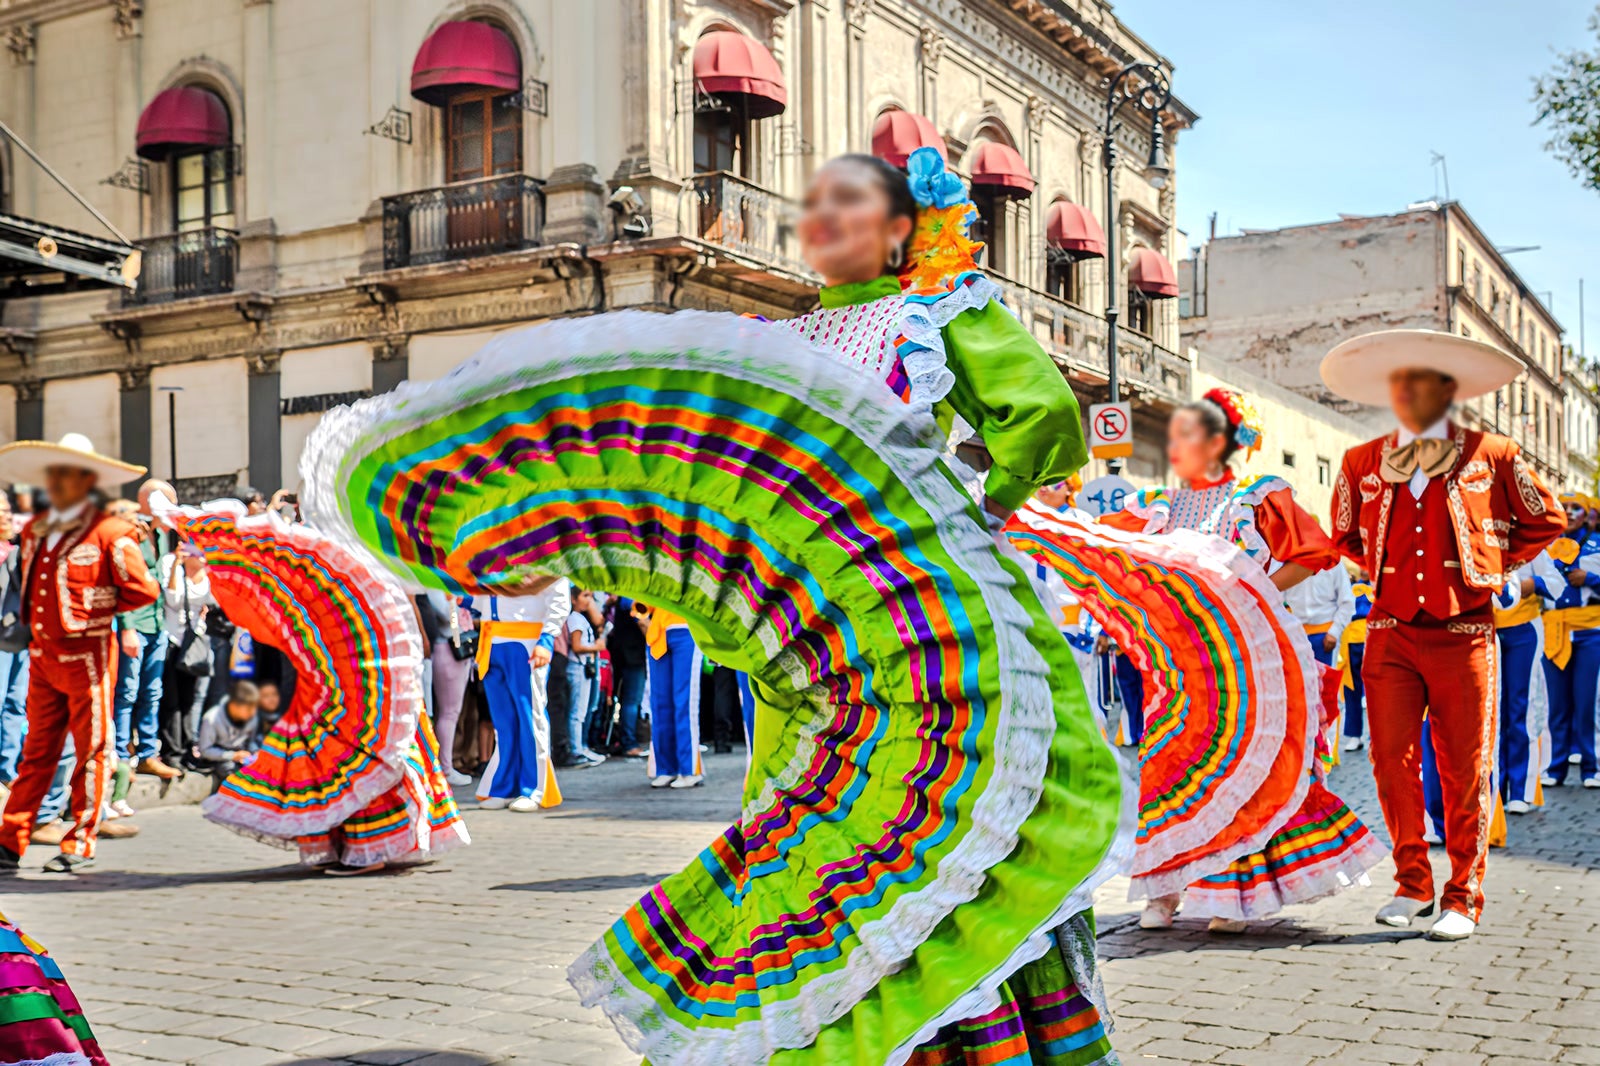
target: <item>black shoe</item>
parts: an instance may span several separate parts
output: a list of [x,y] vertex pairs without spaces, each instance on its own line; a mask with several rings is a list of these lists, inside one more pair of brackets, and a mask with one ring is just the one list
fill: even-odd
[[17,873],[20,868],[20,860],[21,856],[5,848],[0,848],[0,875]]
[[76,873],[93,866],[95,862],[94,858],[61,852],[46,863],[42,868],[43,872],[54,873]]

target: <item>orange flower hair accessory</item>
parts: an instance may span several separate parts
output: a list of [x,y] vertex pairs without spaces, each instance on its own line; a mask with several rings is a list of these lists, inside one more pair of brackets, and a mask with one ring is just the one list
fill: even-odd
[[1254,406],[1243,394],[1218,386],[1208,391],[1203,398],[1217,405],[1223,412],[1232,428],[1235,443],[1245,451],[1247,459],[1260,449],[1263,439],[1260,416]]
[[984,244],[970,240],[969,231],[978,213],[960,178],[946,170],[945,160],[931,146],[914,151],[907,160],[908,183],[920,207],[911,237],[905,266],[900,276],[902,288],[911,291],[925,291],[946,287],[958,276],[977,269],[976,257]]

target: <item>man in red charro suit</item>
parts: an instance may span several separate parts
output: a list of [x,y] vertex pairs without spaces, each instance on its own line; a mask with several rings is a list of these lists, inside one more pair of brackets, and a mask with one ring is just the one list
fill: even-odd
[[51,505],[48,512],[32,520],[22,532],[20,572],[23,583],[21,615],[29,630],[30,674],[26,708],[28,727],[19,770],[0,822],[0,872],[15,871],[29,840],[35,815],[52,779],[69,730],[77,753],[69,803],[74,825],[44,869],[49,872],[75,872],[93,863],[101,814],[107,799],[113,761],[114,714],[113,697],[117,660],[113,623],[118,614],[154,603],[160,589],[148,572],[132,524],[104,513],[91,495],[95,488],[122,484],[143,474],[144,470],[95,453],[87,437],[70,433],[59,443],[21,441],[0,448],[0,479],[45,485]]
[[1337,394],[1362,404],[1391,406],[1401,428],[1347,452],[1333,493],[1333,535],[1342,553],[1368,569],[1375,587],[1363,671],[1370,714],[1371,752],[1380,803],[1395,849],[1397,895],[1376,914],[1380,923],[1401,928],[1434,910],[1434,886],[1424,833],[1420,751],[1423,714],[1427,711],[1444,797],[1446,847],[1452,870],[1439,901],[1442,913],[1427,934],[1434,940],[1459,940],[1471,935],[1482,912],[1489,823],[1493,812],[1491,779],[1499,687],[1492,598],[1516,568],[1530,561],[1565,529],[1565,512],[1521,458],[1518,446],[1505,437],[1466,429],[1448,419],[1452,402],[1491,392],[1518,377],[1522,364],[1492,346],[1454,335],[1422,330],[1396,330],[1365,335],[1339,345],[1322,362],[1323,381]]

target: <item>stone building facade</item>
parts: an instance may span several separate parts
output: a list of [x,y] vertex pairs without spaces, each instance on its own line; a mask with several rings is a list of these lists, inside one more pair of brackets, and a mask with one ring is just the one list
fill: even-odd
[[1510,435],[1553,486],[1568,479],[1563,407],[1562,327],[1457,202],[1419,204],[1391,216],[1342,216],[1338,221],[1216,238],[1204,245],[1196,258],[1180,263],[1183,343],[1213,358],[1231,362],[1294,391],[1339,408],[1368,425],[1373,435],[1390,427],[1388,412],[1347,406],[1323,388],[1317,371],[1323,357],[1336,343],[1360,333],[1389,328],[1429,328],[1485,340],[1517,356],[1526,368],[1520,379],[1497,393],[1461,405],[1462,417],[1471,425]]
[[1568,491],[1587,494],[1600,493],[1600,374],[1595,364],[1574,356],[1570,349],[1566,353],[1563,376],[1564,420],[1567,455],[1567,475],[1564,487]]
[[[1135,60],[1170,66],[1096,0],[219,0],[8,0],[0,5],[0,117],[140,246],[144,269],[134,290],[7,299],[0,315],[0,439],[88,431],[100,446],[202,493],[224,484],[293,485],[301,444],[326,408],[406,379],[439,377],[496,334],[539,319],[626,307],[724,309],[784,317],[814,306],[816,282],[798,261],[792,226],[795,200],[809,172],[834,153],[871,150],[882,134],[907,125],[943,142],[954,169],[974,179],[995,270],[1015,306],[1089,403],[1105,382],[1104,264],[1082,240],[1104,201],[1099,135],[1105,78]],[[1146,255],[1175,259],[1174,184],[1146,180],[1149,130],[1129,113],[1121,132],[1118,281],[1135,305],[1121,345],[1123,372],[1150,426],[1192,387],[1192,365],[1179,355],[1175,301],[1149,298],[1131,263]],[[97,233],[85,211],[9,146],[0,155],[0,211]],[[1165,116],[1168,150],[1195,116],[1174,100]]]

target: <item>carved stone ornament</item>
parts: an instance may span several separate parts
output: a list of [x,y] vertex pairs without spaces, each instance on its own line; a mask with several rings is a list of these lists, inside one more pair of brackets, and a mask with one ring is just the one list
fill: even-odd
[[36,60],[36,33],[33,24],[18,24],[6,28],[4,35],[5,44],[14,66],[26,66],[34,64]]
[[1050,109],[1049,103],[1045,98],[1035,95],[1030,95],[1027,100],[1026,117],[1028,127],[1031,131],[1036,133],[1042,130],[1049,115]]
[[846,11],[847,20],[850,26],[858,31],[864,29],[868,17],[874,5],[874,0],[847,0]]
[[113,20],[116,36],[120,39],[124,40],[140,36],[142,32],[143,0],[110,0],[110,4],[113,9]]
[[278,373],[281,364],[282,352],[277,350],[268,350],[246,353],[246,359],[250,375],[264,375]]
[[925,23],[919,28],[919,39],[921,56],[924,67],[929,70],[936,70],[942,58],[946,40],[942,33],[933,25]]

